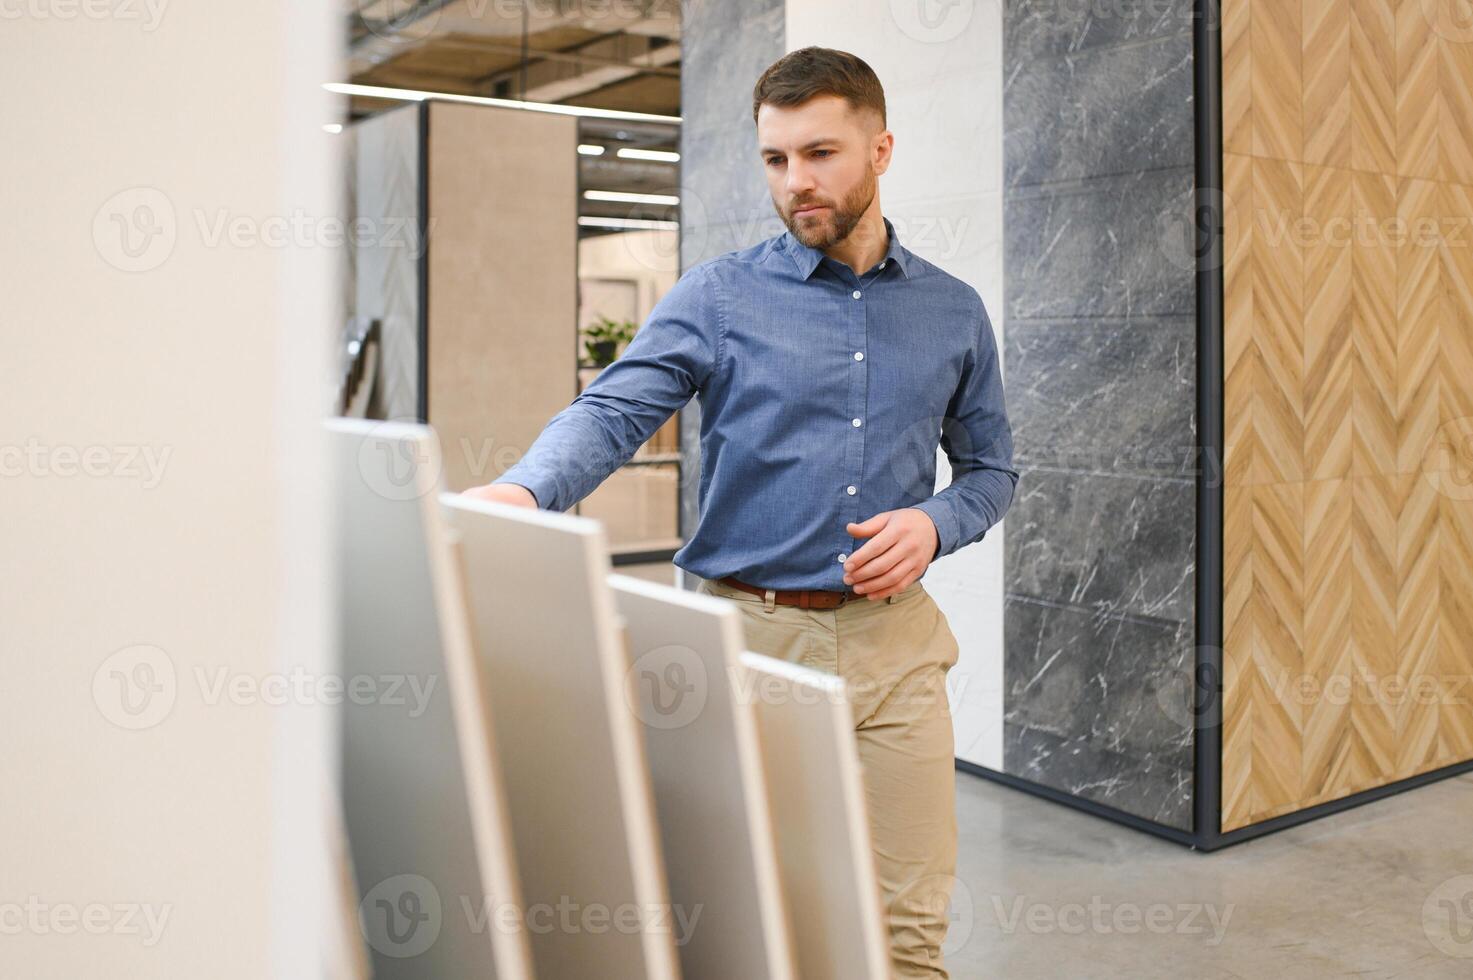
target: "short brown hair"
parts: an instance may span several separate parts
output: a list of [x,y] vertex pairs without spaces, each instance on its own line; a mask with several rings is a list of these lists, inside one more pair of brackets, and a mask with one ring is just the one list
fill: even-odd
[[829,94],[845,98],[855,112],[871,109],[878,113],[883,128],[887,125],[884,91],[879,79],[867,63],[851,53],[829,48],[809,46],[788,53],[766,69],[754,87],[752,108],[754,124],[762,104],[786,107],[798,106],[816,95]]

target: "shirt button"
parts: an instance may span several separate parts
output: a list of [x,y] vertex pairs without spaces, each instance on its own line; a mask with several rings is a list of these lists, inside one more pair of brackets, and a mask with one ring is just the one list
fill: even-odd
[[855,495],[857,492],[857,488],[851,485],[847,487],[847,493],[850,495]]
[[859,290],[854,290],[852,295],[855,300],[860,299],[862,294]]
[[864,360],[864,352],[855,352],[853,356],[856,361],[860,361]]
[[881,269],[885,268],[886,262],[882,260],[879,264],[879,268]]
[[860,427],[862,424],[862,420],[858,418],[852,419],[852,427]]
[[840,553],[837,557],[837,561],[840,563],[846,562],[848,555]]

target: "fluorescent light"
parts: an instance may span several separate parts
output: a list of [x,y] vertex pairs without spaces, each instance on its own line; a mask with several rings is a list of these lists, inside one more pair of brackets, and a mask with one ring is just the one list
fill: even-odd
[[586,107],[494,98],[424,90],[418,90],[345,83],[330,82],[322,84],[325,89],[336,94],[408,101],[421,101],[432,99],[544,112],[582,117],[624,120],[638,122],[680,123],[682,117]]
[[656,229],[677,230],[679,226],[678,221],[666,220],[617,218],[611,217],[579,216],[578,225],[585,227],[601,227],[623,229]]
[[577,152],[582,155],[596,156],[601,155],[605,152],[605,147],[600,145],[588,144],[579,144],[577,147]]
[[324,124],[322,128],[326,132],[330,134],[340,134],[343,128],[341,123],[332,123],[330,124]]
[[678,152],[643,149],[626,147],[618,149],[617,156],[623,158],[650,160],[666,162],[677,162],[681,159]]
[[679,204],[680,198],[674,195],[650,194],[594,190],[588,190],[583,193],[586,200],[628,203],[640,203],[674,205]]

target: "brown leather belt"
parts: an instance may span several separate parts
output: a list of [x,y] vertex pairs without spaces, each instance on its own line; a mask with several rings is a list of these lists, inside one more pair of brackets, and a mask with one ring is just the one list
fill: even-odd
[[[775,603],[796,606],[806,609],[829,609],[841,606],[856,594],[845,591],[814,590],[775,590]],[[720,578],[720,582],[736,589],[764,598],[769,590],[743,582],[731,576]]]

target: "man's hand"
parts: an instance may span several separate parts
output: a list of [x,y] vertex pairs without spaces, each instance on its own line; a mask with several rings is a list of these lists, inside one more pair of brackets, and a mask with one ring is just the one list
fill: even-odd
[[916,508],[904,508],[880,513],[861,523],[848,523],[847,529],[851,536],[871,538],[844,563],[846,584],[853,584],[855,591],[874,601],[902,591],[918,579],[932,561],[938,546],[937,530],[929,515]]
[[538,505],[535,496],[526,488],[514,483],[504,482],[469,488],[462,493],[468,497],[500,503],[536,509]]

